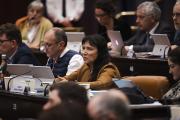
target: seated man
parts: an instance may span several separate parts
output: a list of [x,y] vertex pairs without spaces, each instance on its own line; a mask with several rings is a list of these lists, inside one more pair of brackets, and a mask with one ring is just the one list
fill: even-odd
[[159,7],[156,3],[152,2],[143,2],[137,7],[136,14],[137,18],[136,19],[137,24],[139,28],[133,37],[128,40],[126,44],[125,48],[128,52],[128,50],[133,50],[136,52],[149,52],[153,50],[154,43],[152,39],[150,37],[151,34],[167,34],[170,40],[172,40],[172,39],[174,32],[168,24],[164,24],[163,22],[159,22],[161,14],[161,11]]
[[8,56],[8,61],[6,61],[10,64],[29,64],[38,65],[38,61],[36,59],[33,55],[31,51],[22,41],[21,34],[18,28],[13,24],[8,23],[0,26],[0,54],[6,54],[7,58]]
[[63,76],[67,75],[76,70],[82,66],[84,62],[82,56],[78,53],[76,51],[70,50],[66,47],[67,45],[67,38],[66,34],[62,29],[58,28],[53,28],[46,32],[44,39],[44,45],[46,53],[49,58],[47,64],[47,66],[50,66],[53,72],[55,77],[59,76]]
[[60,83],[54,84],[50,87],[49,98],[48,102],[44,105],[43,109],[46,110],[48,110],[60,104],[65,102],[70,103],[75,102],[81,104],[82,106],[86,106],[88,102],[87,93],[86,89],[83,87],[78,85],[77,83],[73,82],[64,82]]
[[177,1],[173,9],[173,16],[174,24],[176,31],[176,33],[174,39],[174,44],[173,48],[179,46],[180,46],[180,0],[177,0]]
[[49,29],[53,27],[52,23],[47,18],[43,17],[44,8],[43,4],[39,1],[34,1],[29,4],[28,9],[27,16],[21,18],[16,21],[16,25],[18,26],[20,30],[22,35],[22,39],[23,39],[25,43],[27,43],[28,46],[33,49],[39,49],[42,41],[43,41],[45,32],[49,30]]

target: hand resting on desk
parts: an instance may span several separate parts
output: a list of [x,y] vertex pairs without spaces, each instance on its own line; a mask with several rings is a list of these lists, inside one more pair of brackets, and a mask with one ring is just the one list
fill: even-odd
[[68,80],[67,80],[63,77],[58,76],[60,77],[56,78],[55,79],[55,83],[62,82],[68,82]]

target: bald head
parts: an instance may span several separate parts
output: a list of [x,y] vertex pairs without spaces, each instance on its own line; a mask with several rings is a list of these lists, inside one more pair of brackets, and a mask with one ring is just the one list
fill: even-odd
[[129,102],[128,99],[125,94],[118,90],[110,90],[110,91],[100,94],[91,99],[88,105],[88,112],[91,118],[94,120],[98,119],[99,120],[128,120],[130,115],[130,110],[129,112],[128,106]]

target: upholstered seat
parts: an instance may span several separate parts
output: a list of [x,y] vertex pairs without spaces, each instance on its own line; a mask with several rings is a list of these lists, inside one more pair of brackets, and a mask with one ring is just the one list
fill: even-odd
[[154,98],[159,99],[166,93],[169,88],[169,82],[167,78],[168,77],[160,76],[130,76],[132,77],[127,76],[129,77],[125,77],[122,79],[128,80],[132,80],[146,95],[151,96]]

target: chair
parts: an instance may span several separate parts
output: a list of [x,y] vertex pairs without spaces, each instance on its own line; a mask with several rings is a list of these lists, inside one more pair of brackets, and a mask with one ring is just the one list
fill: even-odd
[[166,78],[168,77],[160,76],[134,76],[130,77],[125,77],[122,79],[128,80],[132,80],[134,84],[135,83],[141,90],[142,88],[142,90],[146,95],[151,96],[156,99],[160,99],[167,91],[169,87],[169,83],[170,84],[168,79]]

